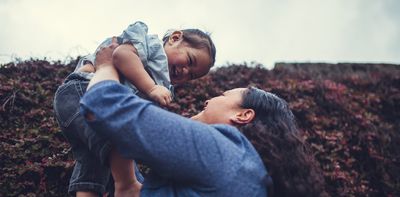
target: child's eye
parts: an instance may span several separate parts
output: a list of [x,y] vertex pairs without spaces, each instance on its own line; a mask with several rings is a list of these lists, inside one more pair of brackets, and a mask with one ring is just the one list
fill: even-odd
[[192,66],[193,63],[191,57],[189,57],[189,66]]

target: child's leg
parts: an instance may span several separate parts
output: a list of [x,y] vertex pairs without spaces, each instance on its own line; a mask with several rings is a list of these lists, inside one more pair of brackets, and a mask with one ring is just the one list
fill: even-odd
[[115,196],[118,197],[123,197],[127,196],[132,197],[130,196],[139,197],[140,195],[141,183],[138,181],[135,175],[135,171],[134,168],[135,168],[133,160],[123,158],[114,148],[111,152],[110,159],[111,172],[114,179],[115,187]]
[[99,197],[99,195],[95,193],[91,192],[78,191],[77,193],[76,191],[76,197]]
[[[105,186],[106,186],[110,176],[110,168],[101,164],[99,157],[92,153],[84,142],[83,136],[84,137],[93,132],[89,132],[84,119],[79,113],[79,101],[86,89],[88,81],[80,81],[72,74],[67,78],[66,83],[61,86],[57,90],[54,101],[54,109],[56,116],[58,122],[64,135],[67,139],[71,146],[74,157],[76,161],[72,175],[70,179],[68,192],[71,194],[76,194],[79,196],[98,196],[105,192]],[[96,137],[96,140],[92,140],[92,142],[96,141],[96,143],[92,143],[99,147],[98,149],[105,150],[101,152],[106,152],[106,141]],[[111,145],[109,149],[111,151]]]

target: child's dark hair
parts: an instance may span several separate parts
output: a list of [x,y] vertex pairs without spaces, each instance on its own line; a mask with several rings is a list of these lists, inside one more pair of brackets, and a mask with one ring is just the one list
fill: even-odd
[[[213,66],[215,62],[216,50],[215,46],[211,38],[209,33],[204,32],[198,29],[185,29],[180,31],[182,31],[183,32],[182,37],[183,37],[183,41],[187,43],[192,47],[198,49],[204,48],[208,49],[209,54],[211,59],[211,63],[210,67],[212,67]],[[167,32],[162,39],[164,44],[168,41],[168,39],[171,34],[170,32]]]

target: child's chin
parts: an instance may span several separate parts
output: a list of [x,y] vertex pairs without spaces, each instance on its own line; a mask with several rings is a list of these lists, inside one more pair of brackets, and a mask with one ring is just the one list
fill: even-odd
[[171,79],[171,83],[175,85],[179,85],[184,83],[185,82],[179,79]]

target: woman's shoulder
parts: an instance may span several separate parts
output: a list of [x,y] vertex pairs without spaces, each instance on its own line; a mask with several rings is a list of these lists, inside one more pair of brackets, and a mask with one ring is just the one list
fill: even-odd
[[253,160],[257,160],[258,163],[262,163],[261,159],[259,155],[252,144],[246,137],[244,134],[239,131],[239,129],[233,126],[228,125],[224,124],[216,124],[211,126],[213,127],[219,131],[219,133],[221,133],[225,139],[231,143],[237,148],[236,152],[238,151],[243,153],[242,156],[247,158],[248,159]]
[[227,139],[234,144],[237,149],[233,151],[239,156],[234,160],[228,161],[230,162],[229,167],[225,166],[226,173],[222,179],[227,179],[222,181],[221,186],[227,190],[226,192],[233,194],[235,193],[248,194],[252,194],[256,190],[261,194],[265,194],[265,190],[264,181],[268,176],[266,169],[259,155],[249,140],[235,127],[229,125],[219,124],[211,125],[215,128]]
[[253,159],[259,157],[258,154],[255,149],[251,143],[239,130],[239,129],[233,126],[225,124],[213,124],[212,127],[218,131],[218,134],[220,139],[219,141],[223,143],[225,148],[228,149],[227,152],[233,152],[234,154],[242,159],[246,158],[247,159]]
[[248,142],[247,138],[235,127],[230,125],[224,124],[213,124],[211,126],[218,130],[222,135],[231,141],[236,144],[241,144],[244,142]]

